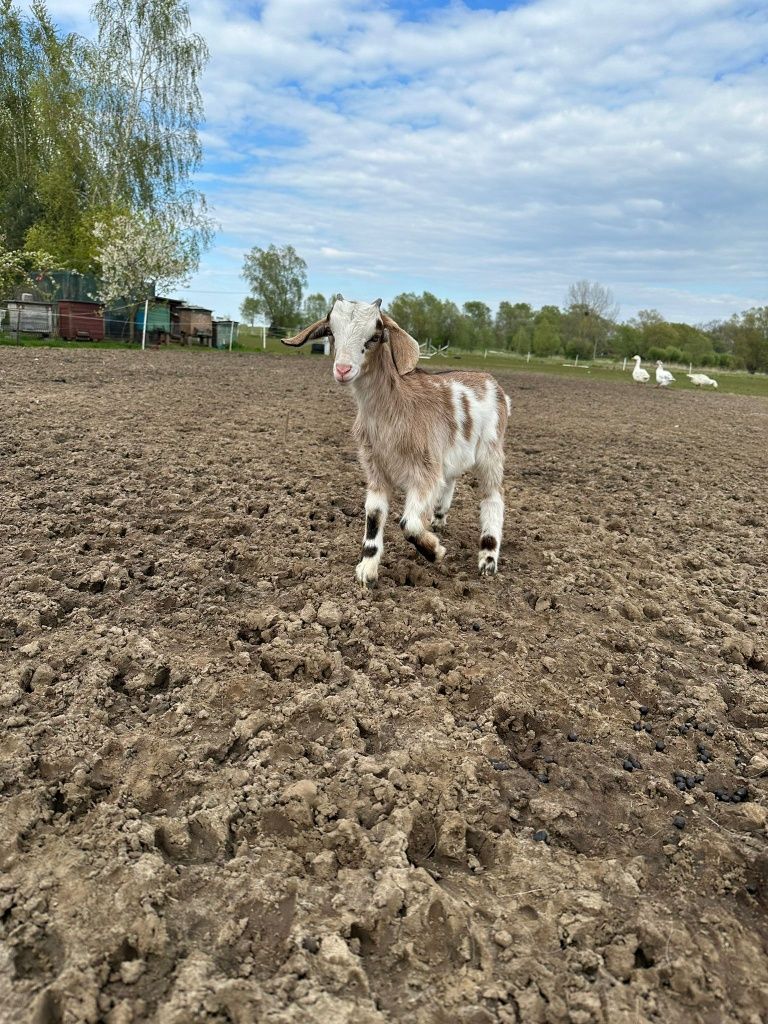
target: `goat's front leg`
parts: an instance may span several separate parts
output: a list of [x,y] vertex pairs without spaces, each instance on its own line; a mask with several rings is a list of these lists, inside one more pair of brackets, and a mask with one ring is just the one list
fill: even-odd
[[442,546],[438,537],[427,528],[431,524],[435,505],[436,489],[426,491],[411,490],[407,492],[404,510],[400,523],[407,540],[415,546],[418,552],[430,562],[439,562],[445,557],[446,549]]
[[365,507],[366,514],[365,529],[365,534],[363,542],[363,556],[356,568],[356,575],[359,582],[365,586],[370,586],[377,580],[379,564],[383,550],[383,542],[384,530],[389,504],[389,495],[383,490],[370,488],[367,493]]

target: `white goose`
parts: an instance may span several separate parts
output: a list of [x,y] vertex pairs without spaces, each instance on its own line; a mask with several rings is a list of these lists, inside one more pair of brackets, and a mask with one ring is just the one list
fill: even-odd
[[656,362],[656,378],[657,386],[666,387],[676,380],[670,371],[664,369],[663,364],[660,360]]
[[632,376],[633,380],[639,383],[646,383],[650,378],[648,372],[640,366],[641,358],[638,354],[633,357],[635,362],[635,366],[632,372]]
[[698,387],[707,386],[711,386],[716,389],[718,385],[717,381],[702,373],[689,374],[686,374],[693,384]]

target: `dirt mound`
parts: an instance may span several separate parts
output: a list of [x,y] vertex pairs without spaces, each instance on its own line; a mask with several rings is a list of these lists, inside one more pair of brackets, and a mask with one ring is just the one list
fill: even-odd
[[462,482],[445,532],[449,558],[433,569],[389,529],[378,590],[360,593],[353,575],[362,533],[363,485],[348,435],[353,411],[321,360],[2,349],[0,363],[3,400],[0,613],[2,731],[0,813],[0,1019],[38,1024],[219,1022],[293,1024],[482,1024],[764,1023],[768,988],[768,582],[765,571],[768,402],[513,374],[502,381],[514,404],[508,437],[507,524],[499,578],[476,577],[477,511],[472,485]]

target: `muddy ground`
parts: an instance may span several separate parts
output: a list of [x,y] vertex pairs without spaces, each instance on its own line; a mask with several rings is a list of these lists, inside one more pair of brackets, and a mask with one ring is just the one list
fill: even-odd
[[353,575],[361,538],[363,486],[348,434],[353,412],[322,359],[0,349],[1,442],[0,745],[0,1018],[4,1022],[408,1024],[640,1024],[757,1024],[768,1020],[768,598],[767,557],[768,401],[521,374],[501,377],[514,403],[508,436],[507,528],[501,575],[486,581],[476,577],[476,499],[468,481],[460,485],[445,535],[450,557],[436,569],[422,562],[390,522],[379,589],[360,593]]

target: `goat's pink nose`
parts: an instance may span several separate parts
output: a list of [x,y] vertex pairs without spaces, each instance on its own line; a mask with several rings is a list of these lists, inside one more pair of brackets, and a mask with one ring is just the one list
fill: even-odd
[[352,369],[352,365],[340,364],[336,364],[335,368],[337,375],[343,378],[349,374]]

